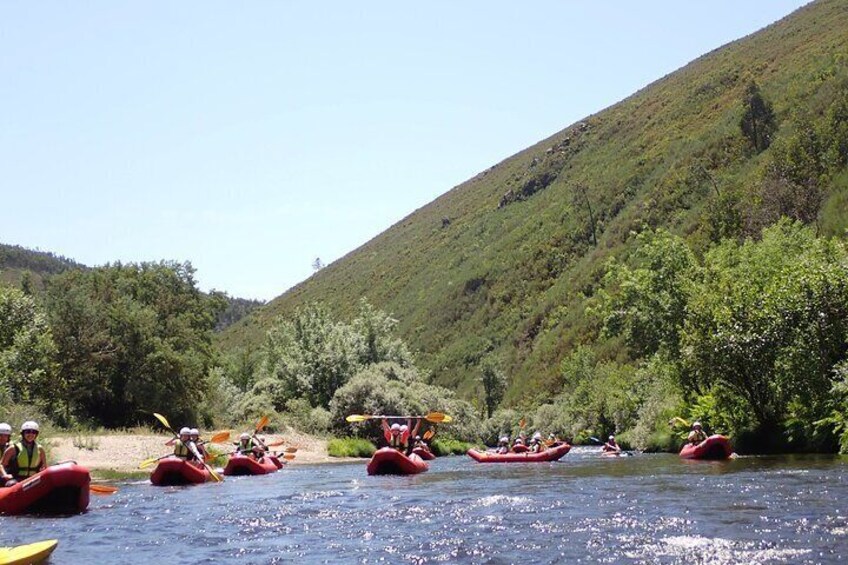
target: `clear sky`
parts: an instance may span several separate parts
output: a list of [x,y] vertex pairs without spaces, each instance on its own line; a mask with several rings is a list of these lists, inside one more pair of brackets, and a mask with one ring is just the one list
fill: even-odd
[[87,2],[5,2],[0,5],[0,242],[55,252],[92,266],[112,261],[188,260],[195,266],[200,286],[242,297],[271,299],[310,275],[315,257],[329,264],[459,183],[516,152],[621,99],[706,52],[759,29],[806,3],[802,0],[620,1],[394,1],[134,2],[103,0]]

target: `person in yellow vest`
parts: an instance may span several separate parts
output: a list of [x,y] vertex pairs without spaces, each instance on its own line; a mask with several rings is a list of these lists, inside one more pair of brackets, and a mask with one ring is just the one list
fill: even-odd
[[254,437],[247,433],[242,433],[240,436],[240,441],[234,445],[236,445],[236,451],[242,455],[258,460],[265,454],[261,446],[256,442]]
[[43,448],[36,442],[39,431],[39,425],[33,421],[26,421],[21,427],[21,441],[7,447],[0,462],[0,466],[16,480],[20,481],[38,473],[46,468],[46,455]]
[[[0,423],[0,460],[9,446],[11,442],[11,438],[12,430],[10,424],[3,422],[5,423]],[[16,482],[12,476],[6,472],[2,465],[0,465],[0,488],[11,486]]]
[[174,449],[174,456],[191,461],[197,458],[195,454],[196,448],[193,444],[191,441],[191,430],[187,427],[180,428],[179,436],[167,443],[173,443]]
[[687,439],[688,443],[693,444],[698,444],[706,440],[708,435],[703,431],[701,423],[696,421],[692,425],[692,430],[689,434]]

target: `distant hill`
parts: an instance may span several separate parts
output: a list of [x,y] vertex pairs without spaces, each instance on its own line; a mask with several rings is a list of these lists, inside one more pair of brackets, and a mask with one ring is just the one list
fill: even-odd
[[[19,287],[27,277],[34,291],[43,291],[45,280],[50,276],[72,269],[87,269],[88,267],[69,258],[39,250],[33,250],[17,245],[0,244],[0,283],[12,286]],[[228,307],[220,314],[216,323],[216,331],[222,331],[264,304],[263,301],[238,298],[224,294]]]
[[784,213],[794,215],[805,206],[823,235],[844,235],[848,224],[848,172],[787,203],[783,194],[763,181],[778,152],[794,145],[776,143],[762,152],[751,145],[739,127],[747,90],[754,81],[775,110],[778,140],[792,140],[804,133],[804,123],[819,123],[838,98],[848,92],[848,1],[826,0],[812,3],[771,26],[707,54],[600,113],[588,117],[484,171],[406,217],[370,241],[325,268],[224,332],[219,341],[228,350],[259,343],[274,317],[287,314],[308,301],[321,301],[343,315],[351,314],[361,296],[400,319],[399,330],[437,382],[470,395],[481,358],[497,357],[513,380],[506,400],[541,398],[556,392],[560,360],[578,344],[590,342],[606,357],[626,356],[616,342],[598,342],[597,323],[584,313],[610,258],[626,259],[633,249],[633,233],[648,227],[664,227],[686,238],[701,251],[723,236],[746,237]]
[[24,278],[28,276],[35,289],[43,289],[43,279],[47,276],[71,269],[87,268],[85,266],[71,259],[49,252],[29,249],[18,245],[0,244],[0,283],[19,286]]

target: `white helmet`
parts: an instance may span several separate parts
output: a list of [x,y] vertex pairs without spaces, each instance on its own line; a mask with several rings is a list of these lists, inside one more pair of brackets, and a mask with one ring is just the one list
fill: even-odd
[[615,439],[615,436],[614,435],[610,435],[607,439],[611,441]]
[[535,432],[533,436],[532,435],[532,439],[541,439],[542,435],[541,432],[537,432],[539,431]]
[[697,421],[695,421],[692,425],[693,428],[698,427],[702,427],[701,423]]
[[196,428],[191,428],[189,432],[191,434],[189,435],[199,436],[199,430]]
[[190,435],[191,433],[191,429],[187,427],[184,427],[180,429],[179,434],[180,436],[185,435]]
[[21,432],[30,431],[34,431],[38,432],[39,430],[39,425],[34,421],[27,421],[22,424],[21,428]]
[[240,436],[240,440],[248,440],[250,439],[250,435],[246,433],[242,433]]
[[5,423],[0,423],[0,434],[2,434],[11,435],[12,431],[12,430],[11,426],[7,423],[3,422]]
[[407,431],[409,429],[407,425],[405,424],[404,424],[400,426],[400,429],[403,433],[403,431]]
[[401,428],[400,424],[394,423],[396,424],[392,424],[391,429],[393,431],[400,431],[401,429]]
[[499,442],[503,443],[507,443],[509,442],[509,438],[506,436],[504,436],[499,439]]

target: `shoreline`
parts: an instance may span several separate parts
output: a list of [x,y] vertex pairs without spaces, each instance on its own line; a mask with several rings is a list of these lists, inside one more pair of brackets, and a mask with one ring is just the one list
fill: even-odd
[[[173,449],[165,444],[171,439],[171,435],[157,434],[94,433],[61,435],[45,438],[45,444],[49,445],[48,456],[50,464],[71,460],[89,469],[93,476],[113,480],[125,478],[141,478],[149,475],[153,468],[139,469],[139,464],[144,460],[168,454]],[[282,441],[286,442],[274,449],[297,448],[293,459],[287,462],[291,465],[320,465],[363,461],[363,459],[330,457],[327,453],[327,440],[292,431],[280,434],[262,434],[263,440],[267,443]],[[233,447],[232,439],[225,443],[209,444],[219,451],[226,452]],[[240,432],[232,432],[230,438],[237,438]],[[206,432],[200,437],[210,437],[211,433]]]

